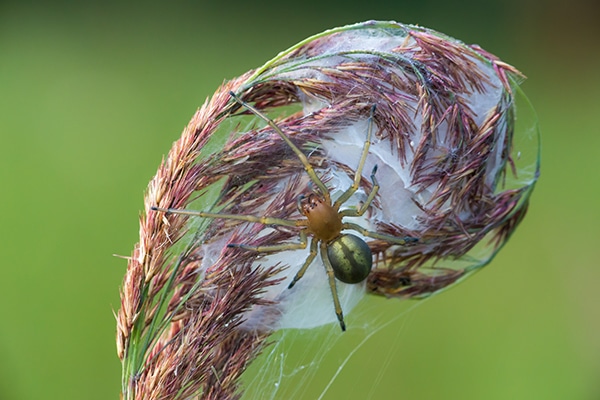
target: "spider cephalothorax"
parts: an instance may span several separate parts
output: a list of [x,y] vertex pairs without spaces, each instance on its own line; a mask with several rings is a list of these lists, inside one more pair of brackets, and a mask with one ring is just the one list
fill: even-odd
[[332,205],[330,201],[312,192],[308,197],[299,196],[299,212],[307,218],[307,230],[320,240],[328,242],[336,238],[340,233],[342,229],[342,217],[339,213],[337,208]]

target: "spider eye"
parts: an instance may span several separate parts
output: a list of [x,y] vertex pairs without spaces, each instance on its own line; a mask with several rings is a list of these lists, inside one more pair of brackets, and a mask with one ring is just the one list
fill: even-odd
[[372,253],[367,243],[360,238],[350,234],[345,234],[332,241],[327,247],[327,255],[334,271],[335,277],[342,282],[353,284],[361,282],[366,279],[372,268]]

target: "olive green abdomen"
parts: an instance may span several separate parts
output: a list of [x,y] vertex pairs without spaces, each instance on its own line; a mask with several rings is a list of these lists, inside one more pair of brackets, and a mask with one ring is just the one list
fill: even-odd
[[333,268],[335,277],[342,282],[352,284],[361,282],[366,279],[372,268],[372,253],[367,243],[357,236],[349,234],[343,234],[328,244],[327,249],[327,254]]

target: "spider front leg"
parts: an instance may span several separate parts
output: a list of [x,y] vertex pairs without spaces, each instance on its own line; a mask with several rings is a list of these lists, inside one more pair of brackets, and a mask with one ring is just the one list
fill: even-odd
[[371,204],[377,194],[380,187],[375,175],[378,167],[375,165],[371,173],[371,178],[373,185],[372,189],[364,203],[356,209],[346,209],[341,211],[340,213],[342,217],[359,217],[363,215]]
[[[354,230],[360,233],[364,236],[371,237],[371,238],[385,240],[395,244],[404,245],[408,243],[413,243],[419,240],[417,238],[409,237],[399,238],[395,236],[370,231],[357,224],[351,223],[343,223],[343,229],[349,229]],[[359,217],[363,215],[369,207],[377,194],[380,186],[375,175],[377,170],[377,165],[375,165],[372,171],[371,176],[373,187],[366,200],[361,206],[356,209],[346,209],[341,211],[340,214],[344,217]]]
[[[341,194],[339,198],[335,201],[334,206],[337,210],[344,203],[358,190],[361,178],[362,178],[362,171],[368,155],[372,135],[373,125],[373,118],[376,107],[377,106],[373,105],[370,112],[369,121],[369,126],[367,132],[367,136],[364,143],[359,163],[355,172],[353,183],[345,192]],[[372,173],[372,177],[373,177],[377,167],[375,167]]]
[[274,121],[257,109],[241,99],[232,91],[230,91],[230,96],[239,104],[244,107],[267,123],[281,138],[296,155],[304,166],[305,171],[312,181],[318,188],[322,196],[329,202],[330,200],[330,196],[329,191],[321,179],[317,176],[313,167],[309,162],[306,156],[290,139],[277,125]]

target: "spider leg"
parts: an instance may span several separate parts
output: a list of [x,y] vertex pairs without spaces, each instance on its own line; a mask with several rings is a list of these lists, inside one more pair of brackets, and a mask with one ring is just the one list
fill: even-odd
[[226,246],[232,248],[239,248],[243,250],[256,252],[263,253],[283,251],[292,250],[305,249],[307,244],[307,235],[304,229],[300,233],[300,243],[286,243],[275,245],[255,246],[243,244],[237,244],[231,243]]
[[357,209],[346,209],[341,211],[340,214],[343,217],[349,216],[351,217],[362,216],[366,211],[371,204],[377,193],[380,187],[378,182],[375,176],[377,169],[377,165],[375,165],[373,169],[371,174],[371,178],[373,185],[372,189],[367,198],[365,202]]
[[168,208],[153,207],[150,208],[155,211],[159,211],[167,213],[196,216],[204,218],[221,219],[227,219],[251,222],[260,223],[266,225],[284,226],[297,227],[306,225],[306,220],[289,220],[265,216],[244,215],[234,214],[225,214],[205,212],[196,210],[192,210]]
[[370,111],[369,122],[369,126],[367,132],[367,136],[364,143],[362,152],[356,172],[355,172],[353,184],[343,193],[340,196],[334,203],[334,208],[337,209],[344,203],[358,190],[361,178],[362,178],[362,171],[369,151],[373,128],[373,117],[376,106],[374,104]]
[[391,235],[383,234],[367,230],[359,225],[354,223],[343,223],[343,229],[349,229],[354,230],[367,237],[384,240],[392,243],[400,245],[404,245],[409,243],[413,243],[418,241],[418,239],[413,237],[404,237],[402,238]]
[[305,155],[289,138],[277,125],[274,121],[257,109],[240,99],[234,92],[229,92],[232,98],[241,105],[266,122],[273,129],[295,153],[302,163],[306,172],[310,178],[316,185],[321,193],[325,198],[328,204],[331,202],[330,198],[329,191],[323,182],[316,174],[312,166]]
[[[291,283],[289,284],[288,289],[291,289],[296,283],[299,280],[303,277],[306,271],[313,261],[317,254],[317,250],[318,240],[312,237],[310,248],[310,253],[302,267],[298,271],[294,277]],[[304,234],[305,238],[306,240],[306,234]],[[304,232],[302,230],[301,234]]]
[[343,314],[338,295],[337,290],[333,267],[332,266],[327,254],[327,245],[325,242],[321,242],[320,247],[320,253],[328,276],[329,284],[331,291],[332,295],[336,314],[342,331],[346,330]]

